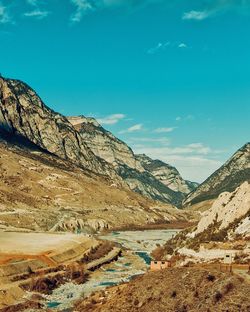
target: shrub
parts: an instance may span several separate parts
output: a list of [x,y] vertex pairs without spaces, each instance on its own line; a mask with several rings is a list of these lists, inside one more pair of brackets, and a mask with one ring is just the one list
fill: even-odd
[[210,274],[208,274],[207,279],[208,281],[213,282],[214,282],[216,278],[215,277],[214,275]]
[[214,300],[215,298],[215,302],[219,302],[223,297],[222,293],[218,291],[215,293]]
[[171,295],[172,298],[176,298],[177,294],[176,290],[175,292],[174,290]]

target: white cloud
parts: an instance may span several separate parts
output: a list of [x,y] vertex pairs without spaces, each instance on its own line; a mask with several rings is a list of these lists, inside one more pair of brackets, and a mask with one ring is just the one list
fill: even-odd
[[33,5],[34,6],[38,5],[39,0],[26,0],[26,1],[29,5]]
[[86,12],[91,11],[95,9],[95,6],[90,1],[86,0],[71,0],[72,4],[76,7],[76,11],[73,14],[70,19],[72,23],[76,23],[80,22],[82,18]]
[[143,124],[137,124],[125,130],[118,132],[121,134],[126,133],[130,133],[139,131],[143,129]]
[[50,12],[46,10],[41,10],[38,5],[43,3],[39,0],[26,0],[26,2],[30,5],[34,7],[32,11],[25,12],[23,15],[26,17],[29,17],[39,19],[43,19],[47,17],[51,12]]
[[185,12],[182,17],[183,20],[195,20],[199,21],[215,16],[219,13],[224,13],[230,10],[231,10],[238,13],[249,13],[250,5],[250,1],[248,0],[211,0],[203,2],[206,7],[205,6],[204,10],[192,10],[188,12]]
[[106,117],[102,118],[97,118],[97,121],[102,125],[112,125],[118,123],[118,122],[126,117],[126,115],[122,114],[113,114]]
[[1,4],[1,1],[0,4],[0,24],[4,24],[11,23],[12,21],[9,15],[6,7]]
[[164,128],[158,128],[153,131],[156,133],[167,133],[172,132],[177,128],[175,127],[164,127],[166,128],[162,127]]
[[48,16],[50,12],[46,11],[42,11],[38,9],[28,12],[24,13],[24,16],[27,17],[33,17],[38,19],[42,19]]
[[150,54],[154,54],[162,50],[165,50],[170,44],[170,42],[167,42],[163,43],[159,42],[155,47],[148,49],[147,53]]
[[180,43],[178,46],[178,48],[188,48],[188,45],[184,43]]
[[169,41],[164,43],[160,42],[155,46],[154,47],[147,50],[147,53],[150,54],[155,54],[165,50],[168,48],[180,48],[185,49],[183,48],[188,48],[188,46],[187,44],[183,42],[179,43],[175,42],[169,42]]
[[199,20],[199,21],[203,20],[207,18],[211,15],[211,12],[207,11],[199,11],[191,10],[193,11],[185,12],[183,15],[182,19],[185,20]]
[[190,114],[186,116],[178,116],[174,119],[179,122],[182,121],[190,121],[195,120],[195,116]]

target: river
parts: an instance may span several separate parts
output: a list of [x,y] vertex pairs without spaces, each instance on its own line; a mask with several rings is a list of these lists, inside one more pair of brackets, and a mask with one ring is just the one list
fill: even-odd
[[65,284],[54,290],[52,294],[46,297],[47,307],[52,308],[56,311],[69,311],[74,301],[83,297],[87,297],[92,293],[99,290],[104,289],[109,286],[117,285],[130,280],[137,275],[143,274],[148,270],[151,259],[150,256],[151,251],[156,248],[157,244],[163,244],[177,233],[179,230],[147,230],[143,231],[128,231],[112,232],[105,235],[100,235],[99,238],[118,243],[124,248],[122,256],[116,261],[106,265],[91,273],[87,282],[81,285],[77,285],[71,282]]

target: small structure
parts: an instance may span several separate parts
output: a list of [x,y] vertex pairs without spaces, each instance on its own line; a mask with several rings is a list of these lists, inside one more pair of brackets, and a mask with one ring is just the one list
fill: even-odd
[[171,266],[171,262],[169,261],[151,261],[150,268],[151,271],[157,271],[162,270],[168,268],[172,267]]
[[224,257],[223,262],[225,264],[230,264],[231,265],[233,263],[234,257],[232,253],[226,253]]

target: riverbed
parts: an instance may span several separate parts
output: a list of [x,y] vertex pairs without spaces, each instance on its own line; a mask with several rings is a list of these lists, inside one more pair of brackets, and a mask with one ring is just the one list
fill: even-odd
[[98,238],[108,240],[120,244],[123,248],[122,256],[116,261],[103,266],[99,269],[91,273],[88,281],[81,285],[77,285],[71,282],[65,284],[53,291],[52,295],[46,297],[47,307],[51,308],[55,311],[62,311],[71,308],[74,301],[81,298],[89,296],[92,293],[106,288],[109,286],[117,285],[129,281],[134,277],[145,273],[149,269],[150,261],[150,252],[155,249],[158,244],[163,244],[174,236],[179,230],[146,230],[144,231],[127,231],[113,232],[103,235],[98,236]]

